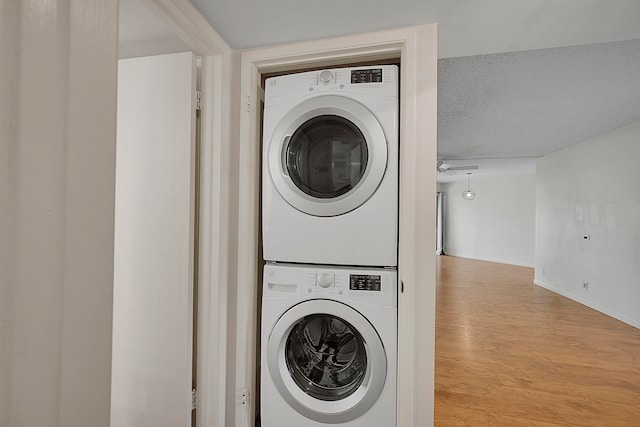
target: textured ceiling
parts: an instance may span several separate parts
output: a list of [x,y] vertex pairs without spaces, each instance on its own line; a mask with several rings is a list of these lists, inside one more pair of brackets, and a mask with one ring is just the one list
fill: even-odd
[[324,0],[320,2],[305,2],[289,0],[192,0],[193,4],[232,47],[242,49],[274,44],[437,22],[439,47],[438,104],[438,158],[453,159],[539,156],[608,132],[640,118],[640,1],[635,0],[400,0],[393,2],[374,0]]
[[528,175],[534,175],[536,171],[536,163],[535,158],[503,158],[499,159],[490,159],[454,160],[445,162],[452,167],[469,167],[467,166],[477,167],[477,169],[459,170],[455,170],[447,172],[441,172],[437,173],[437,183],[446,183],[467,180],[467,173],[470,173],[472,181],[478,178],[509,176],[525,174]]
[[[232,47],[239,49],[437,22],[439,50],[438,94],[438,157],[454,165],[465,164],[454,159],[501,158],[530,158],[540,156],[611,131],[640,118],[640,0],[400,0],[393,2],[370,0],[324,0],[320,2],[305,2],[289,0],[192,0],[193,4]],[[144,5],[148,0],[120,0],[120,55],[124,57],[165,53],[187,50],[186,45],[156,16]],[[517,160],[495,162],[483,161],[474,175],[515,167],[530,170],[534,162]],[[439,179],[448,180],[466,176],[460,173],[450,177],[439,173]]]
[[438,61],[438,157],[444,160],[504,157],[522,157],[541,156],[606,133],[640,119],[640,40],[621,42],[447,59]]

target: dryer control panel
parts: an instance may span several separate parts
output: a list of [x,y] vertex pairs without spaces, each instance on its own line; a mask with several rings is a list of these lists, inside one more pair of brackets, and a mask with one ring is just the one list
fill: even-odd
[[399,68],[395,65],[376,65],[372,66],[348,67],[318,70],[272,77],[265,80],[265,109],[291,101],[296,101],[319,94],[340,94],[349,93],[397,97],[399,92]]

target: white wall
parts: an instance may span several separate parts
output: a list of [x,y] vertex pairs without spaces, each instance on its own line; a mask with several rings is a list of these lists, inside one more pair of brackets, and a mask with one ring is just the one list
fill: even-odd
[[478,177],[471,176],[471,188],[477,195],[474,200],[469,201],[462,198],[462,192],[466,190],[467,180],[440,184],[445,194],[445,251],[447,255],[518,265],[533,267],[535,248],[535,188],[536,184],[535,173],[518,174]]
[[[597,138],[549,155],[538,161],[535,282],[541,285],[640,328],[640,121]],[[588,288],[582,286],[585,281],[589,283]],[[590,236],[590,240],[584,240],[585,235]]]
[[13,313],[13,291],[14,283],[12,266],[14,265],[15,223],[14,205],[15,201],[15,167],[13,157],[17,141],[16,124],[17,94],[17,83],[19,78],[18,57],[18,4],[14,1],[0,0],[0,59],[0,119],[0,426],[9,426],[11,398],[11,376],[13,329],[12,325]]
[[[0,425],[33,427],[106,427],[109,423],[113,257],[113,220],[114,198],[117,31],[117,3],[100,0],[61,0],[50,2],[25,0],[20,2],[0,3],[2,28],[1,110],[2,116],[0,201],[2,205],[2,259],[0,329]],[[4,56],[7,41],[12,55]]]

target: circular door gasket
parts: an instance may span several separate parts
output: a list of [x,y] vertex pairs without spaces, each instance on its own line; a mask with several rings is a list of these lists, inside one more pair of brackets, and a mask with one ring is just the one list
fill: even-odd
[[285,359],[288,370],[295,382],[302,391],[315,398],[326,401],[336,401],[344,399],[354,393],[363,383],[367,369],[367,356],[364,339],[357,329],[347,321],[339,317],[323,313],[319,314],[315,313],[304,317],[290,330],[285,347]]
[[[382,392],[386,380],[387,368],[387,360],[384,346],[376,330],[366,318],[356,310],[340,302],[322,299],[301,302],[288,310],[277,321],[271,332],[266,346],[268,370],[278,392],[291,407],[301,414],[317,422],[334,424],[348,422],[366,413],[375,403]],[[335,325],[336,330],[345,327],[351,328],[350,332],[361,340],[363,349],[359,349],[353,354],[344,356],[346,360],[362,350],[367,354],[364,362],[359,355],[355,364],[345,364],[363,369],[362,377],[357,373],[349,373],[354,381],[358,382],[357,386],[350,390],[347,382],[333,388],[343,396],[324,398],[313,397],[315,393],[305,389],[299,378],[294,377],[300,374],[293,371],[291,361],[286,361],[292,340],[296,340],[292,335],[306,322],[313,321],[325,315],[328,320],[340,319],[342,325]],[[329,397],[331,392],[324,395]]]
[[[280,194],[290,205],[304,213],[316,216],[335,216],[344,214],[357,208],[367,201],[375,192],[383,179],[387,165],[388,151],[387,142],[382,127],[371,111],[356,101],[345,97],[333,95],[325,95],[309,99],[292,108],[279,122],[269,140],[268,157],[268,165],[272,182]],[[297,143],[295,137],[296,131],[314,119],[322,116],[340,118],[346,123],[350,123],[357,132],[353,132],[354,136],[346,136],[353,146],[361,145],[360,162],[364,159],[366,166],[356,171],[358,175],[356,182],[345,191],[337,191],[333,194],[306,188],[300,183],[305,180],[300,178],[300,171],[292,170],[288,167]],[[365,144],[355,144],[359,133],[363,139]],[[366,148],[366,153],[361,151]]]
[[310,119],[298,127],[291,137],[287,145],[284,160],[288,175],[296,186],[307,195],[322,199],[333,199],[347,193],[357,186],[364,175],[368,161],[368,151],[366,139],[358,127],[350,121],[339,115],[320,115]]

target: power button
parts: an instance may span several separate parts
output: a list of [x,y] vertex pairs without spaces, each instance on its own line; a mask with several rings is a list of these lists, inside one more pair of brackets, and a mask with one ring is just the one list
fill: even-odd
[[333,74],[331,71],[325,70],[319,73],[319,79],[322,83],[326,84],[330,83],[333,78]]
[[330,287],[333,283],[333,275],[330,274],[325,272],[324,273],[320,273],[317,277],[317,283],[320,287],[325,288],[326,288]]

